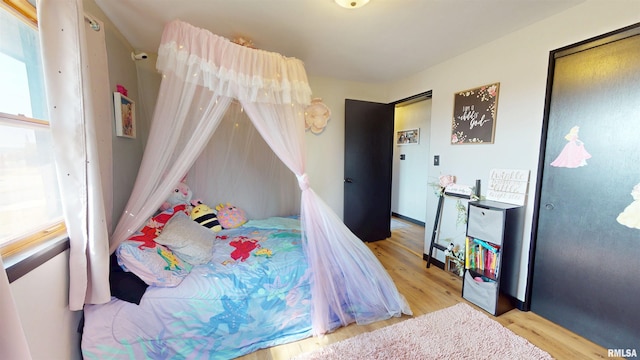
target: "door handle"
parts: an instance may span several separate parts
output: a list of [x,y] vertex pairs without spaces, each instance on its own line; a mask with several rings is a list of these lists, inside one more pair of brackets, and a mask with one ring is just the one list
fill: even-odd
[[352,178],[348,178],[348,177],[344,179],[344,182],[347,183],[352,183],[353,181],[353,179]]

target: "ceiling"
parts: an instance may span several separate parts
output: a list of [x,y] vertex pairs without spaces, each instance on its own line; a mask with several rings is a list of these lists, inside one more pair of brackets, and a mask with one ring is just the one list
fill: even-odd
[[302,60],[308,75],[363,82],[386,82],[404,78],[538,21],[563,11],[585,0],[374,0],[360,9],[343,9],[330,0],[94,0],[137,51],[157,53],[164,24],[176,18],[207,30],[217,35],[232,39],[240,36],[251,39],[255,47]]

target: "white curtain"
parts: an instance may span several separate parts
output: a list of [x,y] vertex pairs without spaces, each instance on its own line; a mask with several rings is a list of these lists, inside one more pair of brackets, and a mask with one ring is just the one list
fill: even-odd
[[264,140],[285,165],[296,175],[301,192],[301,217],[306,254],[312,271],[313,328],[315,335],[328,332],[338,325],[345,325],[352,322],[367,323],[411,312],[404,298],[399,293],[389,275],[366,245],[350,232],[342,222],[332,211],[310,188],[305,170],[304,125],[304,109],[309,103],[311,93],[304,68],[300,61],[274,53],[242,47],[207,31],[179,21],[173,21],[165,27],[160,48],[157,66],[163,77],[148,142],[132,195],[116,228],[111,245],[111,250],[141,227],[166,198],[173,187],[191,168],[222,120],[233,99],[237,99]]
[[58,179],[61,193],[64,217],[70,241],[70,275],[69,306],[71,310],[82,310],[84,303],[103,303],[111,300],[108,280],[109,268],[108,226],[111,220],[111,148],[112,120],[105,44],[103,31],[86,33],[85,17],[81,0],[39,0],[38,5],[38,16],[49,116],[53,137]]

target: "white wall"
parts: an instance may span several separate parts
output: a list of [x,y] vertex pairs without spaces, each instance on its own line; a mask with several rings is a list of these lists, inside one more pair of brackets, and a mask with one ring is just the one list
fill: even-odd
[[78,311],[72,312],[68,310],[69,269],[68,265],[69,251],[67,250],[10,284],[15,301],[33,360],[64,360],[81,359],[80,348],[80,336],[77,331],[82,312]]
[[[493,168],[526,169],[531,171],[523,239],[524,245],[521,257],[521,269],[518,298],[524,301],[525,293],[531,228],[546,87],[549,52],[556,49],[636,23],[640,21],[640,1],[632,0],[620,1],[616,0],[606,1],[590,0],[575,7],[457,57],[390,85],[392,98],[403,98],[429,89],[433,91],[432,104],[430,159],[437,153],[441,158],[441,167],[435,168],[429,160],[425,165],[430,167],[430,176],[445,174],[456,175],[459,183],[473,184],[477,178],[482,180],[482,195],[486,194],[489,170]],[[450,145],[454,92],[500,81],[500,88],[494,144],[480,145]],[[435,218],[436,206],[427,206],[427,219]],[[429,241],[433,223],[428,220],[425,241]],[[435,196],[431,194],[427,201],[433,204]]]
[[[397,141],[397,131],[417,128],[420,132],[420,140],[419,144],[401,145],[394,145],[392,187],[392,197],[391,212],[426,223],[427,192],[430,191],[428,183],[437,180],[429,179],[429,167],[425,165],[428,162],[430,135],[431,99],[421,101],[403,106],[397,106],[395,111],[394,136],[394,141]],[[405,154],[405,160],[400,160],[401,154]]]
[[135,102],[136,130],[136,139],[125,138],[115,136],[115,126],[112,127],[113,184],[113,194],[112,229],[108,230],[113,231],[128,200],[132,190],[142,157],[149,130],[150,118],[150,112],[144,98],[139,95],[144,95],[149,92],[154,96],[157,92],[139,83],[139,79],[148,79],[147,71],[139,71],[142,64],[148,65],[152,60],[150,59],[134,62],[131,58],[132,47],[111,21],[96,4],[94,0],[83,0],[83,6],[85,11],[105,23],[101,31],[105,31],[105,38],[107,53],[107,59],[109,71],[109,87],[112,92],[116,92],[116,85],[123,85],[128,91],[128,97]]
[[332,114],[327,126],[323,132],[317,135],[310,132],[306,132],[307,162],[307,171],[312,189],[342,218],[343,212],[344,177],[344,124],[345,99],[352,99],[387,103],[388,93],[387,87],[382,84],[373,84],[350,82],[334,79],[308,76],[313,98],[322,98],[324,103],[330,108]]

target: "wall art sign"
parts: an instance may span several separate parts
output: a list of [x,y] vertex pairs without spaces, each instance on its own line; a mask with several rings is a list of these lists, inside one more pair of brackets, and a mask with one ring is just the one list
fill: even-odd
[[135,104],[131,99],[119,92],[114,92],[114,108],[116,128],[116,135],[120,137],[136,138]]
[[459,92],[454,95],[454,109],[453,113],[451,143],[454,144],[492,144],[494,140],[496,118],[499,88],[499,82]]
[[491,200],[501,202],[518,205],[524,205],[526,201],[526,197],[528,189],[529,178],[530,170],[491,169],[489,176],[489,188],[486,197],[487,200]]

